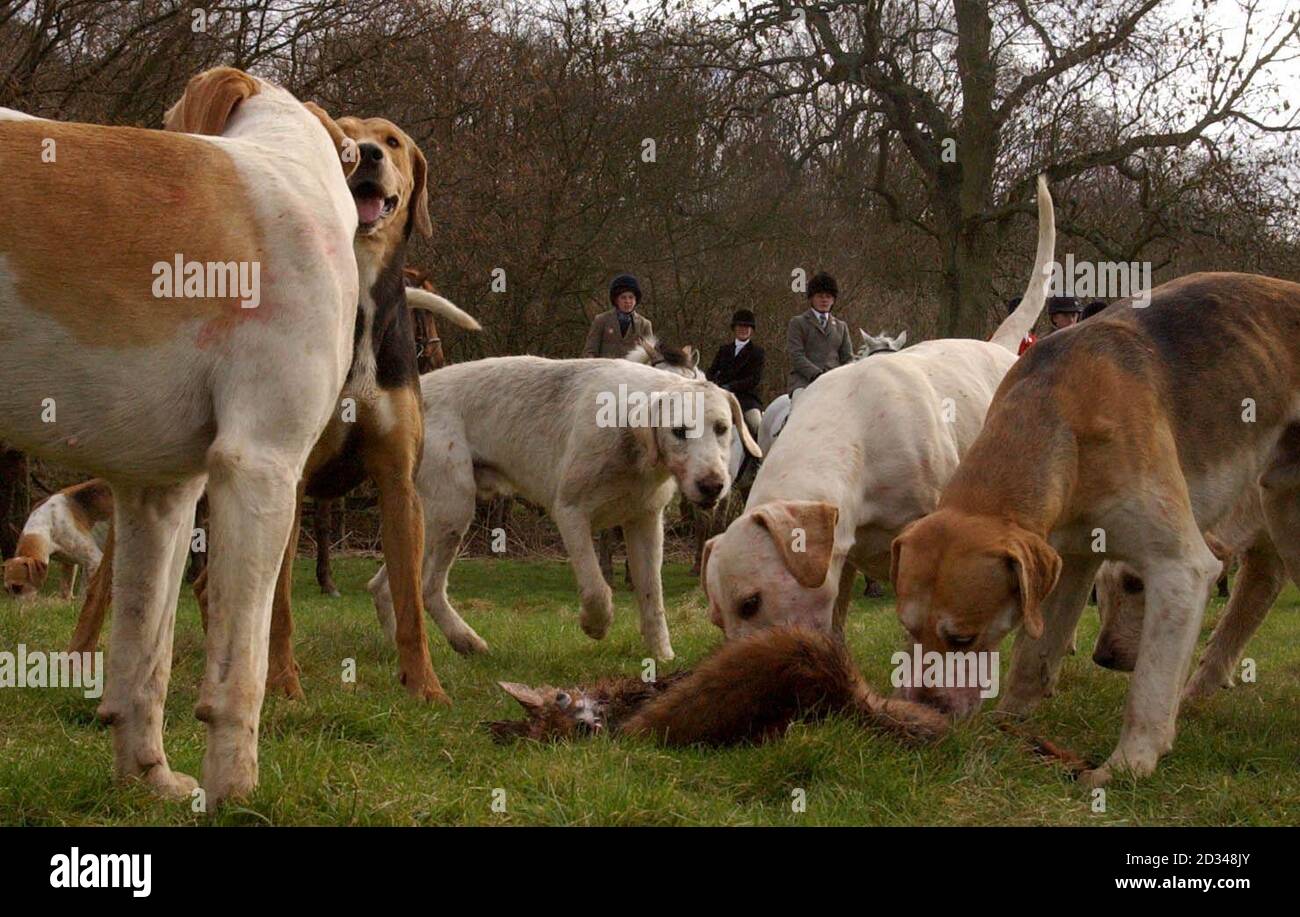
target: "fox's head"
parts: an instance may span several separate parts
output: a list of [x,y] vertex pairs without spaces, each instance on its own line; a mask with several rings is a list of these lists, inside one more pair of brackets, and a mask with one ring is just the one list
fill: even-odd
[[605,728],[603,706],[583,692],[575,689],[561,689],[545,686],[534,688],[519,683],[499,682],[500,687],[517,700],[527,713],[527,719],[496,721],[486,724],[496,741],[506,743],[521,738],[550,741],[561,741],[601,732]]

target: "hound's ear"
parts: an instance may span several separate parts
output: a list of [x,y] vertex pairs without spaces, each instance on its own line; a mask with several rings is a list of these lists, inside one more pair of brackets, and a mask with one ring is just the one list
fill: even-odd
[[626,429],[647,467],[655,465],[659,462],[660,456],[658,441],[658,434],[659,428],[651,424],[640,424]]
[[828,574],[834,543],[835,526],[838,520],[838,509],[834,504],[816,501],[782,501],[761,506],[752,512],[755,523],[767,530],[787,567],[800,585],[809,588],[820,586]]
[[13,559],[25,567],[27,584],[38,590],[43,587],[48,571],[48,563],[29,557],[22,557]]
[[894,341],[898,349],[902,349],[907,341],[908,333],[904,329]]
[[520,683],[500,681],[498,685],[518,702],[530,713],[541,710],[544,705],[544,700],[541,694],[533,688]]
[[304,102],[304,107],[318,119],[329,135],[339,157],[345,178],[350,176],[360,163],[359,149],[355,141],[346,135],[338,124],[324,109],[314,102]]
[[432,237],[433,233],[428,201],[427,180],[428,167],[426,157],[413,140],[410,145],[414,153],[413,170],[413,183],[410,201],[412,223],[408,223],[408,236],[411,225],[426,238]]
[[723,390],[728,400],[733,425],[740,433],[742,444],[749,455],[757,459],[761,459],[763,454],[761,449],[753,438],[744,420],[743,411],[736,396],[731,392]]
[[905,544],[905,540],[907,533],[906,528],[904,531],[892,541],[891,546],[890,581],[893,590],[897,593],[897,580],[901,551]]
[[1042,538],[1034,533],[1022,530],[1009,536],[1006,548],[1006,557],[1016,579],[1025,631],[1032,639],[1039,639],[1045,630],[1041,607],[1047,596],[1054,588],[1062,568],[1062,561],[1058,553]]
[[164,115],[164,130],[213,136],[221,135],[238,104],[260,92],[257,81],[247,73],[231,67],[218,67],[206,71],[191,78],[181,98]]
[[707,596],[707,569],[708,561],[714,546],[715,542],[719,536],[713,536],[706,541],[702,550],[700,564],[700,587],[705,590]]

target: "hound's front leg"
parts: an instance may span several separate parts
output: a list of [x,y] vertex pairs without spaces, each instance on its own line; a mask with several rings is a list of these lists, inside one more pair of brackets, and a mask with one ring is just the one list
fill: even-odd
[[1145,584],[1146,607],[1137,663],[1131,678],[1122,729],[1117,747],[1102,767],[1085,773],[1083,780],[1090,786],[1105,785],[1118,770],[1140,777],[1152,773],[1160,757],[1173,748],[1180,697],[1190,665],[1211,584],[1217,579],[1222,567],[1195,530],[1188,538],[1192,544],[1189,557],[1162,561],[1151,570],[1141,570]]
[[552,515],[563,541],[579,586],[582,609],[580,621],[583,631],[596,640],[604,639],[612,619],[612,592],[601,572],[593,541],[590,521],[583,511],[570,507],[556,508]]
[[190,520],[204,481],[200,478],[184,484],[155,488],[115,486],[115,531],[118,544],[114,554],[113,601],[117,608],[111,624],[111,643],[106,663],[105,692],[98,714],[112,729],[116,774],[120,777],[139,778],[163,796],[186,797],[198,786],[192,777],[170,770],[163,748],[162,721],[171,665],[175,609],[189,542]]
[[60,562],[61,570],[59,595],[61,600],[68,601],[72,599],[76,583],[78,567],[77,563],[67,562]]
[[639,517],[623,525],[630,565],[630,570],[640,612],[641,631],[646,648],[659,661],[670,661],[675,657],[671,647],[663,600],[661,574],[663,546],[663,517],[661,511]]
[[1070,645],[1102,559],[1100,554],[1064,555],[1062,571],[1055,587],[1045,601],[1043,608],[1044,632],[1041,638],[1033,639],[1022,629],[1016,634],[1006,690],[998,704],[998,712],[1016,716],[1028,714],[1045,698],[1054,692],[1063,656]]
[[432,667],[425,631],[423,597],[424,515],[415,483],[415,474],[420,458],[423,431],[417,401],[409,411],[401,414],[406,423],[385,436],[365,453],[367,472],[378,487],[384,557],[396,621],[395,637],[399,656],[399,676],[409,695],[423,700],[450,703]]

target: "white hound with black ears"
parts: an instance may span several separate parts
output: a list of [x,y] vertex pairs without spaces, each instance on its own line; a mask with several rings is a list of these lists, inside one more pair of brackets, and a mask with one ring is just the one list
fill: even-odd
[[[592,538],[593,532],[621,525],[627,544],[631,577],[636,590],[642,636],[649,652],[661,661],[673,658],[663,603],[661,577],[664,508],[680,489],[691,502],[709,507],[725,496],[731,485],[727,462],[733,427],[739,427],[747,449],[759,451],[744,426],[738,400],[715,385],[619,359],[547,359],[519,355],[448,366],[422,376],[426,445],[417,480],[425,511],[424,601],[429,612],[458,653],[483,652],[488,646],[454,609],[446,593],[448,573],[474,515],[475,499],[513,493],[544,509],[557,525],[580,587],[582,629],[595,640],[603,638],[612,620],[612,594],[601,573]],[[382,627],[392,637],[394,620],[386,569],[381,569],[369,583]],[[657,404],[660,416],[637,415],[636,404]],[[606,410],[615,401],[627,405],[626,417]]]
[[[271,84],[229,67],[196,75],[166,117],[170,132],[35,120],[0,109],[0,170],[7,178],[5,207],[0,208],[0,400],[0,438],[46,460],[104,477],[114,489],[116,538],[112,630],[100,716],[111,726],[116,772],[171,797],[190,797],[197,783],[170,768],[163,746],[163,712],[170,671],[174,617],[197,499],[207,485],[211,514],[210,616],[206,640],[206,666],[195,714],[209,729],[202,776],[208,803],[249,793],[257,783],[259,714],[265,685],[272,590],[294,516],[294,494],[306,457],[329,418],[351,358],[359,279],[352,244],[358,214],[340,165],[341,134],[328,116]],[[253,298],[220,282],[231,264],[239,276],[261,278]],[[154,281],[181,262],[187,281],[168,290]]]

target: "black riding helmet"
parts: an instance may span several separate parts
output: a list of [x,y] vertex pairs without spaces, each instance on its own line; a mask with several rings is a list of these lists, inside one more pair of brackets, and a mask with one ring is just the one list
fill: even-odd
[[1054,296],[1049,298],[1048,303],[1048,316],[1058,314],[1074,314],[1081,313],[1083,310],[1076,297],[1072,296]]

